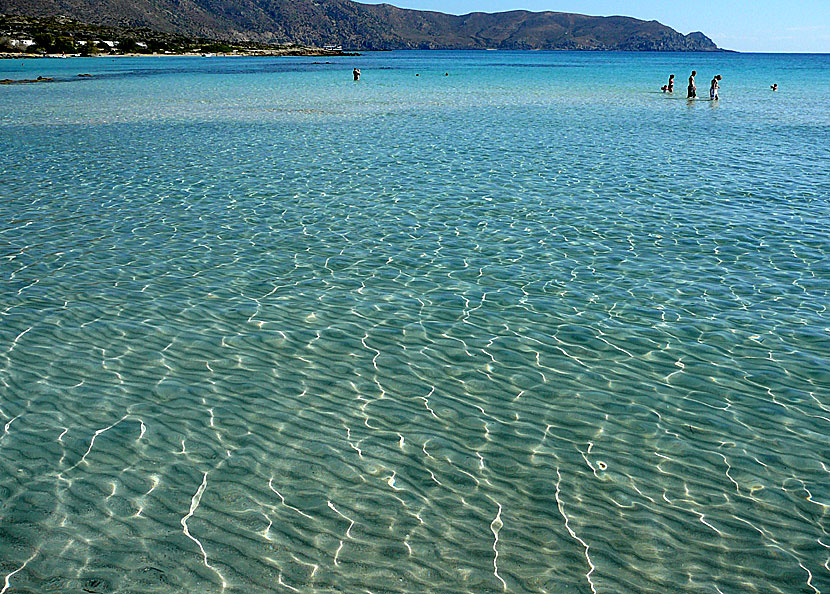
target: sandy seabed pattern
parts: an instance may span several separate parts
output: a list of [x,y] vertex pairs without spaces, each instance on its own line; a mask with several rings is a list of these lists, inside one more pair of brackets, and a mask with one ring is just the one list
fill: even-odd
[[[471,67],[450,82],[425,74],[414,89],[411,65],[373,75],[370,61],[360,85],[341,90],[331,73],[276,72],[277,89],[237,73],[247,93],[221,85],[231,75],[202,65],[187,78],[199,92],[182,99],[181,78],[147,74],[155,110],[128,76],[92,80],[89,93],[134,94],[133,106],[52,103],[81,84],[27,89],[32,120],[5,104],[0,216],[0,592],[707,592],[830,593],[830,447],[828,176],[814,167],[828,158],[827,112],[812,128],[790,113],[798,133],[747,152],[740,140],[765,105],[688,106],[651,95],[625,107],[575,90],[563,91],[519,67],[501,71],[499,87],[480,93],[483,74]],[[694,143],[697,134],[725,130],[719,156]],[[661,140],[668,120],[687,151]],[[306,97],[312,74],[325,96]]]

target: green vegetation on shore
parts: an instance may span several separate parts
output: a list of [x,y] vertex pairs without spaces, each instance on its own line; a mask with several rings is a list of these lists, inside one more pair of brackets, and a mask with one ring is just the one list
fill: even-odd
[[368,4],[345,0],[6,0],[0,0],[3,13],[45,18],[60,14],[81,22],[111,27],[144,27],[177,35],[233,41],[238,43],[299,44],[308,47],[340,46],[355,50],[457,49],[632,51],[718,51],[718,47],[701,32],[683,34],[661,23],[622,16],[599,17],[572,13],[515,10],[493,13],[477,12],[461,15],[398,8],[390,4]]
[[133,54],[199,54],[216,53],[256,55],[345,55],[341,50],[314,48],[293,44],[279,45],[189,37],[142,28],[103,27],[79,22],[65,17],[43,18],[20,16],[0,15],[0,54],[36,56],[46,54],[69,54],[85,56]]

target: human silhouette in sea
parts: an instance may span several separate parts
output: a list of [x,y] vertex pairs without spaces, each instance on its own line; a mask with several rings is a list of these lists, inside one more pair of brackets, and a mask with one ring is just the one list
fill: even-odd
[[688,87],[687,92],[687,98],[692,99],[696,98],[696,90],[695,77],[697,72],[693,70],[689,79]]
[[360,79],[361,73],[360,69],[354,68],[353,71],[353,77],[354,81],[359,81]]
[[720,75],[716,75],[712,80],[710,86],[710,100],[715,101],[719,101],[719,82],[723,77]]

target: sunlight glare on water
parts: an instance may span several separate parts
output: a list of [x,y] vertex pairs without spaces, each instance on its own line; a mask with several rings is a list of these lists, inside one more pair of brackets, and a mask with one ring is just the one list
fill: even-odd
[[[1,62],[0,78],[54,77],[57,82],[2,87],[0,98],[0,571],[4,592],[482,592],[830,593],[830,364],[830,172],[830,60],[827,56],[530,52],[385,52],[349,58],[103,58]],[[694,67],[702,96],[713,74],[723,74],[720,103],[684,100],[685,79]],[[671,72],[678,77],[674,97],[659,92]]]

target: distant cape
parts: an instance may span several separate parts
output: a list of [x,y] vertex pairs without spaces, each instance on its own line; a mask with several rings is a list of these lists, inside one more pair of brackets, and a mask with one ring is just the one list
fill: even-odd
[[370,5],[344,0],[0,0],[0,14],[48,17],[62,16],[96,25],[134,28],[145,27],[164,32],[217,39],[271,43],[292,43],[313,46],[335,45],[358,50],[431,49],[606,50],[651,51],[719,51],[711,39],[699,32],[684,35],[661,23],[620,16],[598,17],[567,13],[515,11],[492,13],[476,12],[460,16],[434,12],[403,9],[386,4]]

